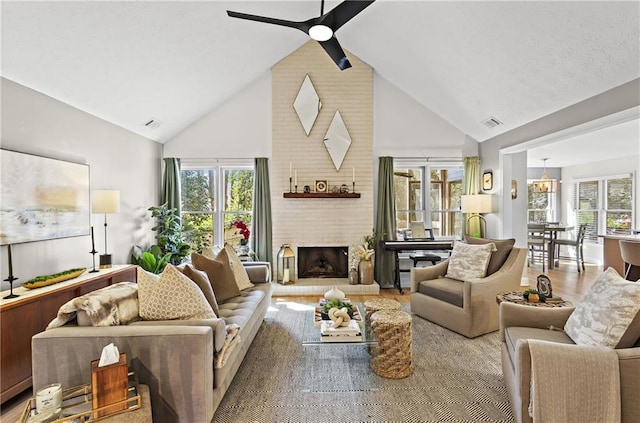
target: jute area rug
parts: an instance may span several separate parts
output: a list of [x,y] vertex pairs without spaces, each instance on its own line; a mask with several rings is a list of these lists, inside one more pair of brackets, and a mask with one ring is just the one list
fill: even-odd
[[365,346],[348,345],[312,346],[303,347],[301,342],[306,309],[314,306],[280,299],[274,300],[262,326],[214,417],[214,422],[512,422],[513,418],[507,393],[503,382],[500,361],[500,342],[497,332],[471,340],[413,315],[413,375],[405,379],[395,380],[382,378],[371,371],[369,365],[370,357]]

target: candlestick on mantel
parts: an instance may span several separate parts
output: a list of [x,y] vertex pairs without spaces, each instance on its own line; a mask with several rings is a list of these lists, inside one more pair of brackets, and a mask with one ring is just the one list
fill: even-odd
[[294,172],[294,185],[298,186],[296,185],[298,185],[297,182],[297,168]]
[[292,164],[290,161],[289,172],[289,177],[291,180],[292,174]]
[[8,265],[9,273],[8,278],[4,280],[10,283],[10,294],[2,298],[4,299],[8,299],[15,298],[19,297],[19,295],[13,293],[12,286],[13,281],[17,280],[18,278],[13,276],[12,255],[11,244],[8,244],[7,249],[8,261]]
[[352,181],[355,185],[355,167],[353,167],[352,170]]

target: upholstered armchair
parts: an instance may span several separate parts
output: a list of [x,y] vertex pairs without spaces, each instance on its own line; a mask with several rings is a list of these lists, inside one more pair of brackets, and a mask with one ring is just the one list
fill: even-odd
[[[599,374],[594,372],[602,371],[603,366],[586,363],[580,354],[591,354],[603,348],[577,346],[563,329],[575,309],[571,307],[551,308],[532,307],[525,305],[503,302],[500,306],[500,328],[503,377],[510,397],[516,423],[528,423],[533,421],[529,411],[532,376],[538,367],[532,364],[532,343],[539,341],[547,341],[551,346],[561,344],[561,352],[551,355],[551,359],[546,361],[549,367],[546,373],[553,372],[553,378],[546,375],[539,376],[554,385],[560,385],[558,399],[561,404],[560,409],[572,416],[570,421],[619,421],[625,423],[638,422],[640,418],[640,331],[640,315],[636,316],[614,350],[617,355],[617,368],[603,375],[619,372],[619,405],[620,419],[603,419],[593,416],[599,407],[610,407],[618,398],[618,394],[607,387],[603,388],[603,393],[614,397],[606,398],[600,393],[590,398],[588,389],[606,386]],[[584,420],[572,413],[569,402],[575,398],[575,406],[582,411],[586,407],[590,417]],[[569,421],[561,415],[556,415],[555,421]],[[592,383],[583,383],[585,379],[577,380],[584,373],[589,373],[584,377]],[[568,366],[571,377],[562,374]],[[541,403],[540,408],[550,407],[548,403]],[[604,403],[598,405],[598,400]]]
[[[446,328],[471,338],[498,330],[499,326],[499,308],[495,298],[499,292],[514,291],[519,289],[527,254],[526,249],[512,247],[515,240],[489,240],[475,239],[468,243],[493,243],[498,249],[492,253],[486,272],[488,276],[457,279],[445,276],[451,273],[450,265],[456,252],[455,248],[451,258],[434,266],[411,269],[411,311],[415,314]],[[465,263],[461,263],[461,267],[465,267]]]

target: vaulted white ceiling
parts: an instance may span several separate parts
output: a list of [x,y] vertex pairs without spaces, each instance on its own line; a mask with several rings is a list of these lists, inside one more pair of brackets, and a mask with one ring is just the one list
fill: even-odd
[[[156,141],[166,141],[220,105],[308,40],[306,34],[292,29],[228,18],[226,9],[292,20],[304,20],[319,15],[320,1],[300,1],[99,2],[89,1],[57,2],[2,2],[2,76]],[[640,3],[633,1],[482,2],[378,0],[335,33],[343,47],[369,64],[380,75],[474,139],[482,141],[627,82],[640,77]],[[486,128],[481,122],[491,115],[505,124],[493,129]],[[161,123],[156,129],[143,126],[151,118]],[[327,1],[325,11],[339,3]]]

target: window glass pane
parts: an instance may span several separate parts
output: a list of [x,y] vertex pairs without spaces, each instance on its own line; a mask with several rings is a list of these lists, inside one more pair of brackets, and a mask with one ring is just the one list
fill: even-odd
[[225,195],[225,211],[252,211],[253,187],[253,178],[254,174],[253,170],[239,169],[231,169],[224,172],[225,185],[224,189]]
[[587,181],[578,183],[578,199],[577,208],[581,210],[591,210],[598,209],[598,181]]
[[535,210],[546,210],[549,205],[549,195],[551,194],[545,193],[541,193],[535,192],[533,184],[527,184],[528,194],[528,209]]
[[203,249],[210,248],[214,245],[213,238],[214,233],[213,224],[213,214],[208,214],[182,213],[182,221],[187,242],[195,252],[201,253]]
[[213,211],[215,202],[214,199],[214,190],[215,170],[181,170],[181,184],[182,210],[186,212],[193,211]]
[[596,241],[598,240],[598,216],[599,214],[597,210],[578,210],[577,213],[577,221],[578,225],[583,224],[587,224],[587,228],[586,232],[585,239]]
[[631,232],[632,221],[631,220],[631,212],[606,212],[606,230],[607,234],[630,234]]
[[611,179],[607,181],[607,209],[612,210],[632,210],[632,183],[631,178],[623,178],[621,179]]
[[439,210],[443,209],[441,199],[442,201],[442,183],[432,181],[431,186],[430,196],[430,200],[431,210]]
[[461,206],[462,184],[462,180],[456,181],[450,183],[450,203],[447,208],[450,210],[461,210]]
[[[246,244],[251,233],[252,227],[252,215],[247,213],[224,213],[224,242],[236,247],[240,245]],[[243,227],[243,223],[246,227],[246,232]]]

